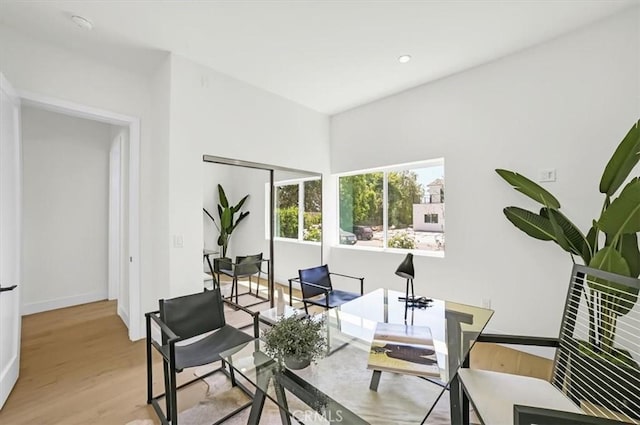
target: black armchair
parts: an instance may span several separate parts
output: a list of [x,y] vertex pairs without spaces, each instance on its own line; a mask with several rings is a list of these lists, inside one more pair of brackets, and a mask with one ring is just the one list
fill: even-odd
[[[159,310],[145,314],[146,322],[147,390],[147,403],[152,404],[162,423],[166,424],[177,425],[177,390],[217,372],[222,372],[230,377],[233,385],[237,385],[251,397],[254,395],[236,382],[231,366],[227,372],[224,360],[220,368],[176,387],[176,375],[184,369],[207,364],[222,360],[220,353],[254,340],[258,335],[258,314],[240,306],[235,306],[251,315],[253,319],[254,336],[226,324],[223,307],[224,302],[221,296],[219,287],[215,287],[214,290],[170,299],[160,299]],[[152,346],[162,356],[164,372],[165,393],[153,397]],[[159,327],[161,334],[161,343],[152,338],[152,321]],[[166,406],[166,417],[160,408],[158,400],[165,396]],[[222,419],[224,420],[251,405],[250,401]],[[198,336],[205,336],[189,344],[177,344]]]
[[[293,281],[296,281],[300,283],[302,294],[302,300],[304,304],[305,310],[308,314],[308,304],[317,305],[327,309],[336,307],[363,295],[364,287],[364,277],[357,277],[336,273],[329,272],[328,265],[299,270],[299,277],[296,279],[290,279],[290,288]],[[360,294],[357,293],[334,289],[331,279],[332,275],[358,280],[360,281]]]
[[[252,277],[257,275],[256,288],[256,297],[259,297],[259,288],[262,271],[263,253],[245,256],[236,256],[235,261],[231,266],[231,269],[220,269],[217,275],[223,274],[232,278],[232,287],[230,299],[233,299],[235,293],[235,303],[238,303],[238,295],[252,294]],[[243,294],[239,294],[238,287],[238,278],[248,278],[249,286],[249,291]]]

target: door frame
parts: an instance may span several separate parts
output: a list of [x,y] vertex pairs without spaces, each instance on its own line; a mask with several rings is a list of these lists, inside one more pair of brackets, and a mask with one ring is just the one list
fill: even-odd
[[0,377],[4,385],[0,386],[0,411],[2,410],[19,377],[21,349],[21,315],[23,266],[22,251],[22,237],[21,233],[23,218],[23,203],[22,190],[23,186],[21,128],[21,99],[16,90],[6,78],[0,71],[0,90],[8,95],[12,108],[18,110],[13,117],[15,128],[15,139],[10,141],[16,151],[11,153],[16,154],[11,159],[15,167],[17,184],[15,206],[17,232],[16,237],[17,253],[16,273],[15,280],[1,283],[7,286],[14,285],[18,286],[1,296],[6,297],[14,296],[17,300],[17,305],[14,305],[16,317],[8,317],[17,321],[13,325],[16,333],[9,342],[11,346],[11,359],[7,365],[0,365]]
[[134,341],[143,338],[142,329],[140,265],[139,216],[140,182],[140,121],[138,117],[130,116],[46,96],[26,91],[15,89],[23,105],[35,107],[49,111],[123,127],[127,127],[129,131],[129,158],[128,207],[129,235],[128,241],[129,249],[129,291],[128,332],[130,340]]

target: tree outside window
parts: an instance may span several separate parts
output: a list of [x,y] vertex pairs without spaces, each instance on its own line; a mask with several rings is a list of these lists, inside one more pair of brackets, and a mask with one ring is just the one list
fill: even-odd
[[275,185],[275,237],[304,241],[319,242],[323,239],[321,227],[322,219],[322,180],[315,179]]
[[276,229],[275,233],[276,237],[287,238],[298,238],[298,216],[299,210],[298,206],[299,192],[299,184],[288,185],[276,186],[275,202],[276,206]]
[[[407,166],[393,166],[383,170],[339,177],[340,244],[381,248],[413,249],[429,251],[442,250],[444,246],[444,160],[433,160],[422,164]],[[353,233],[357,240],[349,239],[347,233]],[[363,237],[363,232],[369,232],[370,237]]]

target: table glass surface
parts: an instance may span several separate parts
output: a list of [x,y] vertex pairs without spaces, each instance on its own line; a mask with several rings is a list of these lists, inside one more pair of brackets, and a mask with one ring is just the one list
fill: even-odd
[[[404,293],[386,289],[378,289],[343,305],[321,314],[325,319],[328,346],[327,355],[302,370],[282,369],[274,359],[265,354],[264,342],[258,339],[222,353],[222,357],[238,372],[280,406],[299,419],[313,410],[334,421],[338,415],[347,423],[365,424],[400,423],[420,423],[442,392],[442,387],[428,380],[433,380],[444,386],[450,382],[466,357],[474,342],[493,314],[493,310],[441,300],[434,299],[427,308],[409,308],[405,323],[405,303],[398,300]],[[407,374],[383,372],[376,392],[369,388],[373,372],[367,366],[375,329],[379,322],[393,324],[429,327],[437,360],[437,372],[427,379]],[[274,376],[283,377],[287,403],[277,397],[272,380]],[[316,401],[314,406],[309,404],[309,393]]]

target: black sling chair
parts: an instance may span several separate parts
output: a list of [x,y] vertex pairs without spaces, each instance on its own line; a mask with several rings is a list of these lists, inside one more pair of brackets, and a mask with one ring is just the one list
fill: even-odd
[[[308,315],[308,304],[316,305],[328,309],[336,307],[353,300],[363,295],[364,291],[364,277],[357,277],[336,273],[330,272],[327,264],[321,266],[299,270],[299,276],[298,280],[301,286],[301,289],[305,311]],[[360,293],[355,293],[342,290],[334,289],[331,279],[332,275],[360,281]]]
[[[245,308],[223,300],[218,286],[213,290],[159,301],[159,310],[145,314],[146,319],[147,393],[147,404],[152,404],[162,423],[176,425],[178,421],[177,402],[177,390],[217,372],[222,372],[229,376],[233,386],[238,386],[252,398],[253,394],[246,388],[235,380],[232,368],[226,369],[224,360],[221,367],[176,387],[176,374],[187,368],[205,365],[222,360],[219,353],[252,341],[254,337],[236,328],[226,324],[223,307],[226,302],[251,315],[253,319],[254,336],[258,337],[258,314]],[[153,397],[152,354],[152,345],[163,358],[165,393]],[[152,339],[151,320],[159,326],[162,336],[162,344]],[[221,423],[251,405],[251,400],[215,423]],[[176,345],[178,343],[211,332],[197,341],[184,345]],[[160,406],[158,400],[165,396],[166,406],[166,417]]]

